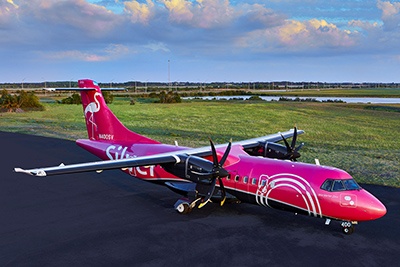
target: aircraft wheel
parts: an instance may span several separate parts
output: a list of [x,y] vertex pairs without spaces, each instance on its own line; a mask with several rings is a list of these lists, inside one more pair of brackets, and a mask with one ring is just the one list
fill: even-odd
[[342,230],[344,234],[349,235],[353,233],[354,231],[354,225],[350,222],[342,222],[341,227],[342,225]]
[[183,203],[179,204],[176,208],[177,212],[181,214],[186,214],[190,212],[191,210],[191,209],[188,203]]

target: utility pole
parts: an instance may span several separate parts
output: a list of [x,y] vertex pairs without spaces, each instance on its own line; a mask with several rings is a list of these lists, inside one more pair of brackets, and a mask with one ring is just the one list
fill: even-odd
[[170,60],[168,60],[168,86],[170,92],[171,90],[170,75]]

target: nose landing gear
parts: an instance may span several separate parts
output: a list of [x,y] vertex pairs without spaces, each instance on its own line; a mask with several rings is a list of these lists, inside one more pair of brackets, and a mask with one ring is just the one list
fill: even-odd
[[342,232],[347,235],[349,235],[353,233],[355,228],[353,223],[348,221],[345,221],[341,223],[342,228]]

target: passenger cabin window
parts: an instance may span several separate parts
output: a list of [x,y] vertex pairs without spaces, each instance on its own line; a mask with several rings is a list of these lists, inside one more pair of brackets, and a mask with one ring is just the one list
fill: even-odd
[[235,182],[238,182],[240,177],[238,176],[240,175],[236,175],[235,178]]
[[251,181],[252,185],[256,185],[256,178],[252,178],[252,183]]
[[243,183],[247,183],[248,181],[248,176],[244,176],[243,181]]
[[321,189],[332,192],[344,191],[355,190],[359,190],[362,188],[352,179],[348,179],[344,180],[340,179],[328,179],[322,184]]

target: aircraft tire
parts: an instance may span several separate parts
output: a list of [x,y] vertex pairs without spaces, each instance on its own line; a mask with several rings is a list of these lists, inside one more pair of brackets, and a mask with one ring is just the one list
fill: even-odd
[[348,227],[347,226],[342,228],[343,233],[347,235],[349,235],[353,233],[354,231],[354,225],[352,225]]
[[191,210],[190,205],[187,203],[182,203],[178,205],[176,209],[178,213],[182,214],[186,214],[190,212]]

